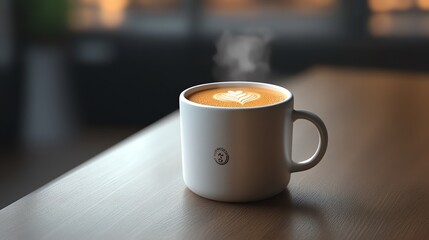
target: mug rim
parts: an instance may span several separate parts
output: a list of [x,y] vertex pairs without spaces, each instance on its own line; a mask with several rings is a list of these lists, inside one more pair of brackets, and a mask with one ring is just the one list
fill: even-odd
[[[182,91],[179,98],[183,102],[187,104],[203,108],[220,109],[234,110],[235,109],[240,110],[249,109],[255,109],[271,107],[283,104],[292,100],[293,99],[293,95],[291,91],[281,86],[269,83],[260,82],[240,81],[224,81],[222,82],[213,82],[196,85],[188,88]],[[259,87],[264,86],[265,88],[274,89],[283,93],[288,96],[284,100],[271,104],[259,106],[249,107],[227,107],[207,105],[202,104],[198,103],[192,101],[187,98],[190,94],[200,91],[210,89],[215,87],[212,86],[216,86],[216,88],[223,87],[240,86],[244,85],[249,86],[257,86]]]

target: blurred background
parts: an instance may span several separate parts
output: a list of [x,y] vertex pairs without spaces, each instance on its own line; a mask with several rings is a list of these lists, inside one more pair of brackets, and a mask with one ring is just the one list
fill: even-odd
[[415,71],[427,71],[429,51],[429,0],[182,0],[0,0],[0,209],[133,133],[147,126],[178,108],[178,95],[183,89],[196,84],[221,80],[253,80],[268,81],[273,78],[294,75],[315,65],[325,65]]

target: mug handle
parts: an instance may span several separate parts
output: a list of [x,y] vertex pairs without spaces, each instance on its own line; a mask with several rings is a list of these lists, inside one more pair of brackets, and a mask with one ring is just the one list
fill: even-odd
[[309,121],[315,125],[318,131],[319,135],[319,141],[317,149],[315,153],[309,158],[303,161],[299,162],[290,161],[290,173],[294,172],[303,171],[311,168],[318,164],[326,152],[328,140],[328,135],[326,127],[322,120],[318,116],[313,113],[307,111],[303,111],[293,110],[292,117],[293,122],[299,119],[304,119]]

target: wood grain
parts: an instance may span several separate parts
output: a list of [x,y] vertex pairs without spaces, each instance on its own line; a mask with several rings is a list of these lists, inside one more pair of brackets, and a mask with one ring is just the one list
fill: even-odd
[[[316,67],[296,77],[281,80],[281,84],[293,91],[296,109],[305,109],[317,113],[326,123],[330,137],[328,150],[322,162],[311,170],[293,174],[288,189],[275,197],[264,201],[242,204],[231,204],[212,201],[200,198],[185,188],[181,175],[180,130],[177,112],[136,134],[43,187],[0,211],[0,239],[425,239],[429,234],[429,75],[424,74],[369,70]],[[294,137],[294,159],[303,159],[315,144],[315,130],[297,122]]]

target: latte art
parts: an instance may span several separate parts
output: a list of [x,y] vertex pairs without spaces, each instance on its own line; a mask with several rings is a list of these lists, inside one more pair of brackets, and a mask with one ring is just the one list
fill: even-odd
[[248,102],[250,102],[256,100],[260,98],[260,94],[251,92],[235,91],[228,91],[225,93],[218,93],[213,96],[214,99],[222,101],[227,101],[241,103],[239,104],[243,105]]

